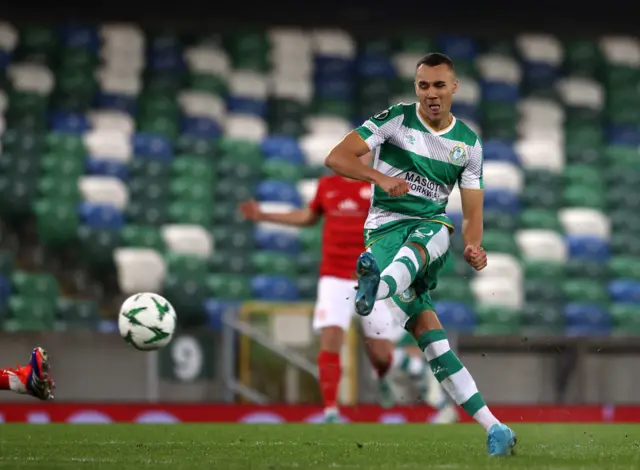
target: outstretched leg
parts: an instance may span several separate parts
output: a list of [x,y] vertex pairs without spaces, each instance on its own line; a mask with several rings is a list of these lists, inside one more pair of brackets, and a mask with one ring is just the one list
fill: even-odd
[[48,400],[53,399],[52,391],[55,386],[49,375],[49,359],[47,351],[40,347],[36,347],[33,351],[28,365],[21,367],[0,369],[0,390],[10,390],[22,394],[28,394],[33,396],[42,400]]

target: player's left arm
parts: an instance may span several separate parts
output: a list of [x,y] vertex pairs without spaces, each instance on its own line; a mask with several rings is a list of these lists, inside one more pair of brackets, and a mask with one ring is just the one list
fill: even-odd
[[465,247],[465,259],[477,270],[483,269],[486,265],[486,255],[482,249],[483,229],[483,207],[484,195],[483,172],[483,156],[481,143],[479,139],[474,146],[470,149],[469,156],[464,169],[460,176],[459,181],[463,215],[462,234]]

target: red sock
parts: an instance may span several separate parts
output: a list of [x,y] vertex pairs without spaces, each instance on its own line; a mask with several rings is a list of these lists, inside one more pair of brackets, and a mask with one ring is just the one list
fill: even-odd
[[321,394],[325,408],[336,407],[338,389],[341,376],[341,366],[339,354],[321,350],[318,356],[319,378]]
[[0,369],[0,390],[10,390],[9,374],[4,370]]
[[391,353],[388,358],[387,362],[377,362],[379,361],[374,362],[373,366],[379,378],[383,378],[387,373],[391,367],[393,356]]

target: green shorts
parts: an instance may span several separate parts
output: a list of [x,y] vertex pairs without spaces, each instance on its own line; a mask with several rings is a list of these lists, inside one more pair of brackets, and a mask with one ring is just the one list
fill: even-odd
[[417,275],[412,285],[401,294],[394,296],[386,301],[395,318],[404,326],[408,320],[426,310],[435,310],[429,292],[437,287],[439,272],[445,264],[449,255],[450,237],[449,227],[438,222],[410,219],[388,224],[378,229],[365,230],[365,241],[368,249],[374,256],[381,272],[389,266],[402,246],[410,242],[421,245],[427,254],[427,264]]

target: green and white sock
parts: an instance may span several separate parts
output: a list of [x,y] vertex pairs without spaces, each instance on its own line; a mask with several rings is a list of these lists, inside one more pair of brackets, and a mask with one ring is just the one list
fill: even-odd
[[413,282],[417,274],[422,268],[421,255],[416,247],[409,245],[404,245],[398,252],[391,263],[381,274],[376,300],[382,300],[404,292]]
[[490,411],[478,390],[476,384],[471,375],[451,349],[444,330],[431,330],[421,335],[418,341],[419,347],[424,353],[437,380],[454,401],[488,431],[491,426],[500,423]]

